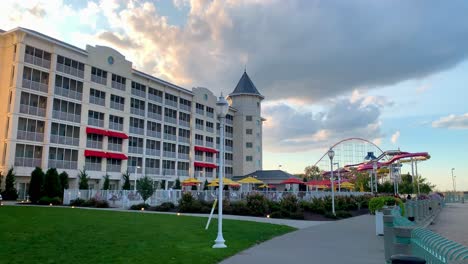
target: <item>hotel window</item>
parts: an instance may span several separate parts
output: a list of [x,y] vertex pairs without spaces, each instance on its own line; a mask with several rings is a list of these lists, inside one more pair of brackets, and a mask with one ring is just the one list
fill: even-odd
[[[44,121],[36,120],[19,117],[18,121],[17,138],[18,139],[28,140],[33,141],[42,142],[44,138],[44,128],[45,124]],[[7,129],[8,131],[8,127],[7,125]]]
[[196,104],[196,113],[202,115],[204,115],[204,105],[197,103]]
[[123,131],[123,122],[124,118],[122,117],[117,116],[113,115],[109,115],[109,129],[113,130],[122,131]]
[[163,99],[163,92],[159,90],[149,87],[148,90],[148,99],[149,99],[156,102],[162,103]]
[[103,145],[103,136],[101,135],[91,134],[87,134],[87,141],[86,145],[88,148],[101,149],[102,149]]
[[112,74],[112,78],[111,87],[120,90],[125,91],[126,82],[126,78],[115,74]]
[[85,169],[91,171],[101,171],[102,158],[98,157],[86,157],[85,160]]
[[251,156],[246,156],[246,161],[249,162],[253,161],[253,157]]
[[39,96],[34,94],[30,94],[25,92],[21,92],[20,105],[20,113],[28,114],[33,115],[45,117],[46,112],[47,98],[43,96]]
[[141,97],[146,98],[146,86],[142,84],[132,81],[131,87],[131,91],[132,95],[135,95]]
[[246,129],[246,134],[248,135],[252,135],[253,133],[252,129]]
[[106,85],[107,85],[107,71],[105,71],[95,67],[92,67],[91,74],[91,81],[99,84]]
[[42,158],[42,146],[29,145],[21,144],[16,144],[16,148],[14,164],[15,166],[28,167],[39,167],[41,166]]
[[100,105],[101,106],[105,106],[105,97],[106,93],[102,91],[101,91],[91,88],[90,91],[89,103],[92,104]]
[[23,74],[22,87],[25,88],[33,90],[47,93],[48,91],[49,77],[49,73],[40,71],[38,70],[27,67],[23,67]]
[[253,146],[252,142],[246,142],[246,148],[252,148]]
[[252,121],[253,117],[252,119],[252,116],[248,115],[250,116],[246,116],[246,121]]
[[78,154],[78,150],[65,149],[63,148],[50,147],[49,150],[49,168],[71,169],[77,169]]
[[170,94],[168,93],[166,93],[165,96],[165,104],[170,105],[176,107],[177,107],[178,97]]
[[204,121],[200,119],[196,119],[196,129],[201,130],[203,130],[204,126]]
[[55,82],[55,94],[58,95],[81,101],[82,99],[83,86],[83,82],[72,79],[58,75],[56,75]]
[[117,110],[124,111],[125,98],[123,97],[118,96],[113,94],[111,94],[110,103],[110,108]]
[[75,76],[80,78],[84,78],[84,64],[82,63],[60,55],[57,55],[57,61],[56,70],[60,72]]
[[88,113],[88,125],[100,127],[104,127],[104,113],[89,110]]
[[51,53],[32,47],[27,45],[25,51],[25,56],[24,58],[25,62],[49,69],[50,68],[51,60]]

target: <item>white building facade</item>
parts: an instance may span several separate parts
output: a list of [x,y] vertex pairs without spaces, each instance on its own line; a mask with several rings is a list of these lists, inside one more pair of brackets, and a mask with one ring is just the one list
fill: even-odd
[[[195,88],[188,90],[132,68],[132,63],[114,49],[102,46],[88,46],[84,50],[28,29],[18,28],[0,34],[0,141],[0,169],[3,175],[13,166],[20,197],[24,197],[27,191],[30,175],[34,167],[40,167],[45,171],[49,168],[57,168],[58,172],[65,171],[69,174],[71,188],[77,187],[79,171],[85,169],[90,177],[90,187],[98,189],[105,174],[110,176],[112,189],[120,188],[122,173],[129,172],[132,180],[145,175],[171,186],[176,178],[196,177],[202,180],[216,178],[219,143],[219,122],[216,116],[216,96],[207,88]],[[225,176],[244,175],[262,168],[262,131],[261,102],[263,98],[245,72],[235,89],[228,97],[231,106],[226,121]]]

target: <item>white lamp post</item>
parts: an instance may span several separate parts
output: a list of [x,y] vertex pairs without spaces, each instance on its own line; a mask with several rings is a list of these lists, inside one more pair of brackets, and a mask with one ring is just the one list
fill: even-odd
[[225,98],[221,95],[216,103],[217,111],[217,115],[220,121],[220,140],[219,163],[218,172],[219,184],[218,193],[219,191],[218,206],[218,232],[217,237],[213,246],[213,248],[226,248],[225,240],[224,240],[222,232],[222,217],[223,211],[222,213],[223,205],[223,188],[224,161],[225,137],[224,139],[225,127],[225,118],[227,114],[229,109],[229,105]]
[[340,169],[339,162],[335,162],[334,165],[337,165],[338,177],[338,191],[341,192],[341,184]]
[[330,159],[331,176],[330,180],[331,180],[332,200],[332,211],[333,215],[336,215],[335,210],[334,193],[334,185],[333,168],[333,158],[335,154],[335,153],[331,147],[328,152],[328,155]]
[[378,185],[377,170],[378,166],[377,168],[377,163],[375,160],[373,163],[373,170],[375,178],[375,191],[377,194],[378,190],[377,190]]
[[136,191],[137,179],[137,170],[142,167],[139,166],[136,166],[135,169],[135,173],[134,171],[135,177],[134,191]]
[[456,192],[456,186],[454,172],[455,168],[452,168],[451,170],[453,185],[453,191]]

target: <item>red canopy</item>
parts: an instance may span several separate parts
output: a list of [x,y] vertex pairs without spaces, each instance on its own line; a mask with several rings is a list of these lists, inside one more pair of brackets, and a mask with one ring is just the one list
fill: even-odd
[[194,162],[194,166],[197,167],[215,168],[217,168],[217,165],[209,163],[198,162]]
[[304,184],[311,186],[328,185],[326,186],[331,185],[331,184],[330,180],[314,180],[307,182]]
[[103,129],[94,128],[90,127],[86,127],[86,133],[89,134],[94,134],[106,136],[107,135],[107,131]]
[[282,181],[281,184],[303,184],[305,183],[301,180],[297,178],[289,178],[289,179]]
[[87,157],[99,157],[104,158],[106,157],[106,153],[103,151],[87,150],[85,150],[84,155]]
[[127,156],[121,153],[115,153],[107,152],[106,155],[106,157],[110,159],[127,160],[128,158]]
[[125,133],[113,131],[108,130],[106,133],[107,136],[110,137],[120,138],[124,139],[128,139],[129,137]]
[[197,151],[208,152],[213,153],[217,153],[219,152],[215,149],[204,147],[199,146],[195,146],[194,149]]
[[187,183],[182,183],[182,186],[195,186],[198,184],[194,182],[185,182]]

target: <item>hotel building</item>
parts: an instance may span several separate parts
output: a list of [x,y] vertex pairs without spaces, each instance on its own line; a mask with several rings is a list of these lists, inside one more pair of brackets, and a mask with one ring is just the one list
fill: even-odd
[[[199,87],[189,90],[132,68],[132,63],[116,50],[103,46],[88,46],[84,50],[29,29],[18,28],[8,31],[0,31],[0,170],[4,176],[9,168],[13,167],[16,175],[17,188],[21,197],[25,196],[32,170],[37,166],[45,170],[56,167],[59,172],[66,171],[70,178],[70,188],[78,188],[78,173],[85,168],[90,178],[90,188],[99,189],[105,173],[111,177],[111,188],[118,189],[122,183],[122,174],[128,170],[132,180],[143,175],[151,176],[155,181],[164,180],[166,187],[170,187],[178,177],[182,180],[188,177],[210,180],[217,176],[219,140],[219,121],[216,115],[217,96],[207,89]],[[245,71],[228,99],[231,108],[226,118],[225,137],[225,176],[244,175],[262,169],[262,131],[261,102],[264,98],[258,91]]]

